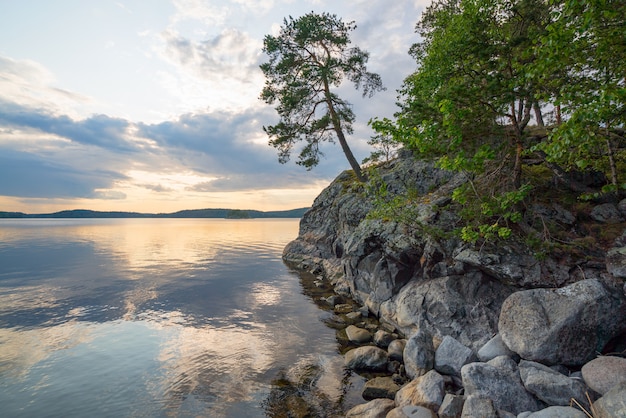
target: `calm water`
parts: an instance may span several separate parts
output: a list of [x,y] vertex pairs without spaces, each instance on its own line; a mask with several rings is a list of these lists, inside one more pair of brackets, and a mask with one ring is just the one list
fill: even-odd
[[300,401],[329,409],[350,407],[349,380],[341,366],[335,333],[322,322],[329,314],[319,309],[303,291],[302,279],[282,263],[280,256],[285,244],[297,236],[298,220],[129,219],[29,220],[0,220],[0,417],[248,417],[277,416],[290,395],[296,394]]

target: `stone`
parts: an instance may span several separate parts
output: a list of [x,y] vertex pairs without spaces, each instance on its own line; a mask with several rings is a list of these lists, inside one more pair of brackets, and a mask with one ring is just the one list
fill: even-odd
[[367,381],[364,386],[362,393],[362,397],[366,400],[371,400],[381,398],[395,399],[396,394],[401,387],[395,383],[391,377],[377,377]]
[[480,393],[490,398],[493,402],[495,408],[518,414],[525,411],[536,411],[542,408],[543,404],[525,389],[516,363],[508,357],[502,356],[491,360],[487,363],[471,363],[464,366],[461,370],[462,379],[466,395],[470,395]]
[[401,407],[408,405],[417,405],[425,407],[434,411],[438,410],[441,405],[445,394],[444,387],[445,386],[443,377],[435,371],[431,370],[426,374],[416,378],[401,388],[397,393],[395,398],[396,406]]
[[425,374],[429,371],[433,369],[435,356],[433,344],[432,335],[424,329],[421,329],[408,339],[405,348],[403,352],[403,356],[406,372],[410,379],[414,379]]
[[461,417],[464,418],[499,418],[495,407],[492,400],[488,397],[480,393],[476,393],[468,396],[465,401],[463,407]]
[[363,344],[371,341],[372,337],[370,332],[362,328],[357,327],[353,325],[349,325],[345,330],[349,341],[358,344]]
[[390,318],[398,325],[398,329],[406,335],[412,335],[418,328],[427,330],[433,335],[443,336],[449,335],[471,349],[476,350],[486,343],[497,331],[498,318],[503,301],[513,292],[512,288],[478,271],[471,271],[462,275],[441,277],[426,281],[412,280],[391,300],[381,305],[380,312],[381,316]]
[[386,418],[437,418],[437,415],[431,410],[427,408],[421,406],[407,405],[408,406],[400,407],[396,408],[389,412]]
[[449,336],[445,336],[439,345],[435,353],[435,358],[434,369],[443,374],[458,376],[460,377],[460,373],[462,366],[473,361],[474,357],[472,350],[462,344],[455,339]]
[[615,277],[619,278],[626,279],[626,230],[621,236],[617,238],[612,248],[607,251],[606,261],[607,271]]
[[352,305],[348,304],[338,304],[334,306],[334,312],[338,314],[346,314],[352,312],[353,308],[352,309]]
[[478,350],[477,355],[478,359],[483,362],[486,362],[494,358],[501,356],[507,356],[512,357],[516,354],[508,348],[504,343],[500,334],[498,333],[492,338],[484,345]]
[[388,357],[386,351],[380,348],[372,346],[363,346],[351,350],[346,353],[344,357],[344,363],[347,368],[355,370],[383,371],[387,369]]
[[596,279],[587,279],[562,288],[554,289],[534,289],[517,292],[508,297],[502,306],[498,327],[504,343],[513,351],[525,359],[549,365],[560,364],[571,366],[579,366],[592,358],[596,352],[601,352],[604,345],[626,327],[626,304],[623,297],[610,292]]
[[464,397],[460,395],[456,395],[447,393],[444,398],[442,403],[438,411],[439,418],[459,418],[462,413],[464,402]]
[[621,383],[626,382],[626,358],[611,356],[601,356],[585,364],[582,368],[582,375],[585,382],[589,387],[599,394],[603,395],[613,387]]
[[374,335],[373,340],[376,345],[382,348],[387,348],[391,342],[391,341],[395,340],[392,334],[386,331],[382,330],[378,330]]
[[375,399],[365,404],[357,405],[348,411],[345,416],[347,418],[386,418],[388,413],[395,408],[395,404],[393,400],[385,399]]
[[470,249],[468,248],[464,249],[454,256],[454,260],[462,262],[477,268],[491,276],[496,278],[506,284],[518,286],[531,286],[542,282],[541,265],[533,255],[529,254],[524,254],[507,247],[498,247],[487,251]]
[[566,406],[551,406],[544,409],[527,415],[527,418],[587,418],[585,413],[578,409],[572,407]]
[[553,406],[566,406],[570,405],[572,399],[577,400],[580,404],[588,407],[588,403],[586,397],[587,387],[582,381],[568,377],[544,365],[534,362],[522,360],[519,364],[519,369],[522,380],[526,389],[548,405]]
[[398,339],[390,342],[389,346],[387,347],[388,353],[390,360],[394,360],[398,361],[403,362],[403,353],[406,346],[407,340],[405,339]]
[[614,224],[619,223],[624,221],[624,218],[615,204],[610,203],[606,203],[597,206],[592,209],[590,213],[590,216],[594,221],[607,224]]
[[626,417],[626,382],[622,382],[615,386],[594,403],[595,418],[605,418]]

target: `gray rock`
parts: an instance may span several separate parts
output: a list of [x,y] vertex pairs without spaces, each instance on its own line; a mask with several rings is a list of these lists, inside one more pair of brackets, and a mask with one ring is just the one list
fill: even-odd
[[466,396],[479,393],[487,396],[492,400],[495,408],[518,414],[525,411],[537,411],[544,405],[525,389],[516,364],[512,359],[502,356],[494,359],[487,363],[471,363],[462,367],[461,374]]
[[594,207],[590,213],[590,217],[597,222],[608,224],[614,224],[619,223],[624,221],[624,218],[616,205],[610,203],[606,203]]
[[600,352],[606,343],[626,327],[626,305],[623,298],[611,293],[597,279],[587,279],[559,289],[535,289],[517,292],[511,295],[503,304],[499,321],[499,330],[505,345],[525,359],[548,364],[582,365],[594,356],[595,352]]
[[586,398],[587,387],[584,383],[577,379],[573,379],[553,370],[550,368],[539,363],[522,360],[519,364],[520,375],[526,389],[533,394],[539,399],[551,406],[566,406],[570,405],[571,399],[575,399],[582,405],[588,406]]
[[464,402],[464,397],[460,395],[454,395],[450,393],[446,394],[440,407],[438,413],[439,418],[459,418],[462,413]]
[[396,406],[401,407],[408,405],[417,405],[425,407],[435,411],[439,409],[445,395],[444,388],[445,383],[443,377],[433,370],[424,375],[416,378],[401,388],[397,393],[395,398]]
[[387,349],[390,360],[394,360],[398,361],[403,362],[403,353],[406,346],[407,340],[405,339],[399,339],[391,341]]
[[460,373],[462,366],[473,361],[474,357],[472,350],[468,348],[450,336],[445,336],[441,342],[435,353],[435,369],[439,372],[443,374],[458,376],[460,377]]
[[353,325],[349,325],[345,330],[349,341],[358,344],[363,344],[371,341],[372,337],[370,332],[362,328],[357,327]]
[[527,418],[588,418],[581,410],[566,406],[552,406],[539,411],[527,415]]
[[395,408],[385,417],[388,418],[437,418],[437,416],[434,412],[427,408],[420,406],[411,405],[407,405],[407,406]]
[[385,418],[390,411],[395,408],[395,404],[393,400],[385,399],[376,399],[365,404],[357,405],[348,411],[345,416],[347,418]]
[[486,362],[494,358],[501,356],[507,356],[512,357],[516,354],[508,348],[504,343],[500,334],[498,333],[484,345],[479,349],[477,354],[479,361]]
[[512,288],[474,270],[463,275],[442,277],[426,281],[415,280],[408,283],[393,299],[381,305],[380,314],[394,321],[405,335],[413,334],[418,323],[420,328],[427,329],[431,334],[439,336],[449,335],[468,347],[477,350],[497,332],[497,323],[503,301],[513,292]]
[[611,356],[601,356],[584,365],[581,370],[584,381],[589,387],[599,394],[603,395],[615,386],[626,381],[626,358]]
[[622,199],[618,204],[618,209],[623,216],[626,217],[626,199]]
[[421,329],[409,338],[404,349],[403,356],[406,372],[410,379],[414,379],[425,374],[434,367],[434,358],[435,354],[433,345],[432,336],[429,332],[423,329]]
[[344,357],[344,363],[347,368],[354,370],[361,370],[382,371],[386,370],[388,361],[387,352],[380,348],[372,346],[363,346],[351,350],[346,353]]
[[376,345],[382,348],[387,348],[392,341],[394,340],[394,336],[390,333],[383,330],[378,330],[374,335],[373,340]]
[[454,260],[462,262],[477,268],[507,284],[519,286],[528,286],[542,282],[541,265],[535,257],[530,254],[523,254],[518,251],[505,247],[500,247],[488,251],[468,249],[463,250],[454,256]]
[[626,382],[622,382],[611,389],[601,398],[594,403],[595,418],[605,418],[626,417]]
[[608,250],[606,259],[607,271],[614,276],[618,278],[626,278],[626,231],[615,241],[613,248]]
[[468,396],[465,401],[463,408],[461,418],[499,418],[493,402],[491,399],[483,394],[475,393]]
[[381,398],[395,399],[396,394],[400,388],[393,380],[391,377],[377,377],[367,381],[364,386],[362,393],[363,400],[371,400]]

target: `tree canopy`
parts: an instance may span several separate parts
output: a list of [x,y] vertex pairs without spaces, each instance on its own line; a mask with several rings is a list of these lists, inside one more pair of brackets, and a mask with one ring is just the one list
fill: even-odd
[[267,80],[260,96],[267,104],[276,104],[276,110],[280,117],[278,124],[263,127],[270,139],[269,144],[278,149],[279,161],[283,163],[289,160],[292,150],[302,140],[305,144],[299,153],[297,163],[309,169],[317,165],[322,154],[319,147],[323,141],[332,142],[337,138],[357,178],[362,181],[364,176],[347,142],[346,134],[352,134],[355,117],[350,103],[339,97],[334,91],[346,79],[354,83],[356,89],[362,89],[364,96],[371,96],[376,92],[384,89],[380,76],[367,71],[368,53],[357,47],[350,46],[349,32],[356,28],[353,22],[345,23],[336,16],[327,13],[317,14],[312,12],[296,19],[292,17],[285,19],[278,35],[265,35],[263,51],[269,56],[269,62],[260,65]]
[[[517,210],[533,186],[524,176],[525,160],[542,163],[575,192],[587,192],[567,175],[568,170],[592,170],[603,173],[608,180],[605,191],[617,192],[625,188],[623,174],[626,163],[626,142],[624,137],[626,86],[626,3],[620,0],[434,0],[422,15],[416,26],[420,39],[409,51],[417,62],[417,70],[406,78],[399,94],[399,109],[394,120],[376,119],[370,122],[376,133],[389,135],[413,150],[420,158],[433,159],[443,168],[465,172],[470,185],[456,191],[454,199],[461,203],[473,202],[484,223],[468,229],[464,237],[472,241],[487,234],[505,236],[511,231],[502,225],[520,222],[522,218]],[[481,189],[471,182],[480,175],[485,187]],[[544,113],[553,113],[557,116],[545,124]]]

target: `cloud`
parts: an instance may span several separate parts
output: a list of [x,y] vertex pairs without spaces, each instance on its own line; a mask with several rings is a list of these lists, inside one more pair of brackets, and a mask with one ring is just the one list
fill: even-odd
[[206,80],[229,79],[234,79],[242,83],[249,83],[254,73],[258,72],[262,45],[260,41],[251,38],[245,33],[233,28],[223,30],[220,34],[209,39],[201,41],[193,41],[180,35],[176,31],[168,30],[161,35],[165,43],[165,57],[176,65],[180,66],[195,76]]
[[35,129],[47,133],[54,134],[80,144],[97,146],[108,149],[114,149],[118,151],[135,151],[136,147],[128,140],[128,129],[130,125],[128,121],[118,118],[114,118],[104,115],[95,115],[89,118],[81,120],[75,120],[65,115],[55,115],[43,109],[34,109],[0,100],[0,124],[5,126]]
[[99,169],[88,171],[57,161],[53,161],[35,154],[0,148],[0,180],[0,195],[8,196],[46,198],[91,198],[98,197],[97,189],[105,189],[111,187],[115,181],[123,179],[124,176],[116,172]]
[[56,79],[52,72],[42,65],[32,60],[17,60],[0,55],[0,101],[3,97],[13,103],[25,106],[47,108],[51,110],[65,109],[63,111],[73,110],[78,106],[84,106],[90,104],[91,100],[86,96],[55,87]]

